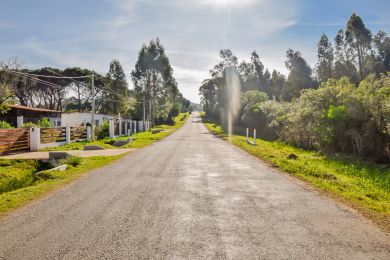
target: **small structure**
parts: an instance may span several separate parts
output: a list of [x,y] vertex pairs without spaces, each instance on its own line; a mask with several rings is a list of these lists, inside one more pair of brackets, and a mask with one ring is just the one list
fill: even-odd
[[[110,128],[110,138],[126,135],[136,132],[144,131],[142,122],[140,121],[133,120],[129,118],[123,118],[120,114],[118,115],[95,114],[94,117],[96,127],[100,127],[106,120],[109,124]],[[91,113],[85,112],[73,112],[71,113],[62,113],[62,118],[61,122],[63,127],[72,126],[78,127],[91,125],[92,118]],[[148,130],[149,122],[145,122],[147,127]]]
[[[91,113],[85,112],[74,112],[70,113],[62,113],[61,118],[62,127],[63,126],[83,126],[90,125],[91,123]],[[99,127],[100,126],[105,122],[103,121],[108,121],[112,119],[115,119],[115,116],[108,115],[102,114],[95,114],[94,117],[95,121],[95,125]]]
[[61,126],[61,116],[62,112],[60,111],[41,108],[37,108],[19,105],[10,105],[10,110],[5,114],[0,116],[0,120],[5,121],[15,127],[20,128],[25,123],[30,122],[36,124],[43,118],[47,118],[54,126]]

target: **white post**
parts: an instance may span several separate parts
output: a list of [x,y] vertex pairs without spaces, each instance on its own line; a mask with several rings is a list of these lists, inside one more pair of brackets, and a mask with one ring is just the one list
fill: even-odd
[[246,140],[248,143],[249,137],[249,128],[246,128]]
[[256,130],[255,128],[253,132],[254,138],[254,145],[256,145]]
[[65,130],[66,134],[66,142],[67,144],[71,143],[71,130],[70,126],[67,126]]
[[36,127],[34,127],[29,129],[30,135],[30,151],[38,151],[40,147],[40,128]]
[[132,129],[133,127],[132,126],[133,122],[130,118],[129,129],[129,135],[133,134],[132,133]]
[[118,133],[120,137],[122,134],[122,119],[120,114],[120,112],[118,116],[119,118],[118,122],[119,120],[119,133]]
[[138,133],[137,132],[137,121],[134,121],[135,126],[134,127],[134,134]]
[[87,127],[86,130],[87,128],[86,134],[87,132],[87,140],[90,141],[91,141],[91,126],[87,126]]
[[109,136],[111,139],[114,138],[114,126],[115,128],[114,124],[114,120],[112,119],[111,119],[109,121]]
[[22,128],[23,124],[23,116],[17,116],[17,128]]
[[124,135],[128,135],[128,123],[126,119],[125,124],[125,128]]

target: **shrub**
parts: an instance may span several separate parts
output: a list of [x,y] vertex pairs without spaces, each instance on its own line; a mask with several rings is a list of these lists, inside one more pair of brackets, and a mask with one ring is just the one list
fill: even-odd
[[105,139],[103,138],[109,137],[109,123],[108,121],[104,121],[102,125],[99,127],[95,128],[95,132],[98,140]]
[[4,121],[0,121],[0,129],[8,129],[13,128],[10,124]]
[[74,167],[76,167],[82,164],[82,158],[77,156],[69,156],[68,158],[61,160],[61,163],[70,165]]
[[27,122],[23,124],[22,127],[23,128],[28,128],[37,127],[37,125],[31,122]]
[[174,125],[174,118],[178,116],[180,112],[181,108],[180,104],[175,103],[170,109],[167,117],[165,121],[166,124],[170,125]]
[[40,127],[45,128],[49,127],[53,127],[53,124],[47,119],[49,118],[43,118],[39,120],[37,124]]

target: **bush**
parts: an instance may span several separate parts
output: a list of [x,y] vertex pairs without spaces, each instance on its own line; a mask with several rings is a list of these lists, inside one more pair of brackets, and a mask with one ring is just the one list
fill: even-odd
[[104,121],[102,125],[99,127],[95,128],[95,132],[98,140],[105,139],[103,138],[109,137],[109,123],[108,121]]
[[35,127],[46,128],[53,127],[53,124],[47,119],[49,118],[43,118],[39,120],[37,124],[35,124],[31,122],[27,122],[22,125],[22,128],[30,128]]
[[77,156],[69,156],[68,158],[61,160],[61,163],[73,166],[74,167],[76,167],[82,164],[82,158]]
[[[372,158],[379,162],[390,162],[390,75],[383,75],[378,78],[370,76],[361,82],[358,87],[354,86],[346,77],[339,80],[330,79],[319,88],[302,91],[300,98],[294,101],[286,103],[271,101],[260,103],[259,108],[266,117],[267,126],[274,129],[280,139],[290,144],[307,149],[313,149],[329,153],[340,152],[360,155]],[[255,114],[257,122],[263,120],[260,116]]]
[[0,121],[0,129],[8,129],[13,128],[10,124],[4,121]]
[[173,125],[174,123],[174,118],[178,116],[180,113],[181,108],[180,104],[175,103],[171,108],[169,111],[168,116],[165,123],[169,125]]
[[53,127],[53,124],[47,119],[49,118],[43,118],[39,120],[37,124],[39,127],[44,128]]
[[22,127],[23,128],[28,128],[37,127],[37,125],[31,122],[27,122],[23,124]]

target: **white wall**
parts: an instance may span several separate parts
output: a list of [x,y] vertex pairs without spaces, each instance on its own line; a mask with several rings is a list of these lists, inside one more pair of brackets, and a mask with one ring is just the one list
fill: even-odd
[[[71,127],[79,126],[83,126],[87,123],[91,123],[91,113],[81,113],[75,112],[77,113],[62,113],[61,118],[61,126],[73,126]],[[98,120],[98,126],[100,126],[104,121],[105,120],[113,119],[115,117],[114,116],[98,114],[97,115],[96,113],[94,117],[97,122]]]

